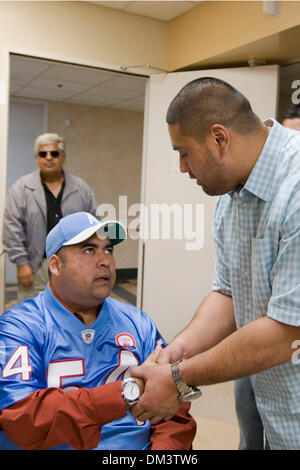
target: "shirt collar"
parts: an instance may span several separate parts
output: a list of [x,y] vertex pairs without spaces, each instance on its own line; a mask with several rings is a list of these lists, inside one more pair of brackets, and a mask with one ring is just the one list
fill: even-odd
[[[271,129],[264,146],[245,184],[241,189],[239,193],[240,197],[244,198],[247,192],[251,193],[266,202],[272,200],[275,189],[275,174],[277,166],[277,162],[282,148],[288,136],[284,127],[276,121],[272,119],[269,119],[264,122]],[[265,175],[268,175],[268,180],[273,182],[273,184],[265,184]]]

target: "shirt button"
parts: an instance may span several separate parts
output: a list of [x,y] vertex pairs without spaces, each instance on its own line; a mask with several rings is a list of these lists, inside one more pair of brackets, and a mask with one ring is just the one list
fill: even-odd
[[245,237],[243,237],[242,240],[243,242],[247,242],[247,238]]
[[241,204],[244,209],[247,205],[246,202],[244,202]]
[[248,271],[245,271],[244,274],[245,277],[248,277]]

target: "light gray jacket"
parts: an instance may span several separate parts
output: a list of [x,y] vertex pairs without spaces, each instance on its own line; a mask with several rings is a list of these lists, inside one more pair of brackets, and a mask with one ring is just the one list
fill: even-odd
[[[4,219],[3,244],[7,252],[9,260],[19,266],[26,263],[31,265],[33,271],[35,273],[41,262],[45,252],[45,244],[47,233],[47,212],[45,195],[40,176],[40,170],[38,169],[33,172],[22,177],[14,183],[10,189],[6,199]],[[61,205],[61,209],[63,216],[79,211],[86,211],[96,216],[96,205],[94,195],[89,186],[80,178],[70,174],[64,170],[65,180],[65,185]]]

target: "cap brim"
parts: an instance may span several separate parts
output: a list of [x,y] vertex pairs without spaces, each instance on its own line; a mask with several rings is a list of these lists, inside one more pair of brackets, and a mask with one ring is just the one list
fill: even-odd
[[127,235],[125,227],[121,223],[117,221],[105,221],[88,228],[84,230],[71,239],[67,242],[62,245],[67,246],[78,244],[88,239],[96,233],[99,238],[104,238],[108,237],[113,245],[117,245],[126,239]]

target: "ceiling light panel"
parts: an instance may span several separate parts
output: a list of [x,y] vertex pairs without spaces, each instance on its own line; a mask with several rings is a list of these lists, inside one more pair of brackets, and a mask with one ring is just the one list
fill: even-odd
[[76,82],[94,85],[104,82],[114,77],[114,74],[102,70],[70,65],[66,64],[60,65],[55,65],[50,68],[47,72],[43,74],[43,77],[53,79]]
[[60,89],[55,90],[39,88],[30,86],[24,88],[20,91],[16,92],[14,96],[24,97],[29,98],[35,98],[47,100],[47,99],[57,101],[65,100],[73,95],[73,93]]
[[43,88],[49,90],[53,90],[57,91],[57,89],[61,89],[63,91],[68,92],[79,93],[84,91],[90,88],[90,84],[87,84],[69,81],[49,79],[43,77],[39,77],[31,82],[31,86],[39,88]]
[[190,9],[196,5],[192,2],[170,1],[171,2],[140,1],[138,2],[133,2],[124,9],[128,12],[138,14],[165,21],[169,21],[174,18],[182,14]]
[[113,78],[105,83],[104,84],[105,87],[114,87],[119,89],[128,90],[140,91],[142,94],[145,90],[146,82],[146,79],[142,77],[138,78],[139,77],[131,77],[124,75],[125,76],[118,75]]

